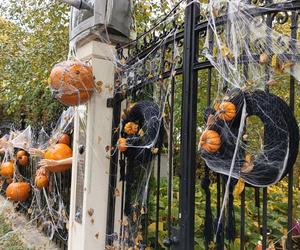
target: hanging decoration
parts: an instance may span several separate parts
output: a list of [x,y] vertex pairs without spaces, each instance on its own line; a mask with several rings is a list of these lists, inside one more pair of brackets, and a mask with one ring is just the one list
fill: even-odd
[[145,197],[147,197],[148,187],[153,165],[151,163],[154,157],[158,152],[162,138],[161,139],[162,133],[161,128],[162,122],[161,113],[158,105],[151,101],[140,101],[129,106],[122,114],[121,131],[117,146],[122,155],[120,161],[120,181],[126,181],[125,204],[124,213],[127,217],[128,242],[128,245],[135,245],[142,241],[141,227],[140,226],[141,222],[139,218],[147,215],[147,204],[145,204]]
[[[223,179],[226,183],[224,197],[216,228],[217,241],[220,240],[219,234],[225,227],[227,237],[230,241],[234,241],[233,206],[233,186],[239,179],[238,184],[244,183],[257,187],[266,187],[277,183],[292,169],[297,157],[299,145],[299,128],[292,111],[285,101],[272,93],[272,87],[281,84],[284,74],[300,80],[300,65],[294,55],[299,53],[300,45],[298,41],[278,32],[272,28],[272,22],[260,15],[252,15],[261,11],[266,13],[267,7],[258,7],[239,0],[212,0],[206,6],[206,12],[202,14],[207,21],[206,41],[202,53],[212,65],[216,71],[219,78],[218,83],[218,92],[212,106],[207,108],[205,113],[206,123],[199,144],[200,153],[207,167],[213,171],[224,175]],[[290,17],[276,13],[273,17],[280,23]],[[262,123],[256,122],[256,128],[250,127],[253,117]],[[228,212],[225,226],[222,219],[224,212]],[[247,134],[256,134],[255,138],[249,138]],[[211,216],[207,216],[205,221],[211,221]],[[222,21],[222,16],[226,16],[226,22]],[[206,214],[210,214],[210,208],[207,208]],[[213,238],[209,235],[209,241]]]
[[52,90],[53,96],[59,101],[63,104],[69,106],[77,106],[85,103],[90,99],[94,92],[94,78],[92,68],[88,65],[79,61],[74,61],[70,60],[56,64],[53,68],[50,75],[49,80],[49,84]]

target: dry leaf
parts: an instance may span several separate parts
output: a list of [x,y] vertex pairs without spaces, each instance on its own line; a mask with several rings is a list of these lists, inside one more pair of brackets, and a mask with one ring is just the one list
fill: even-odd
[[135,211],[134,210],[132,217],[133,222],[136,222],[137,220],[137,215]]
[[124,217],[122,225],[124,226],[128,226],[129,222],[128,224],[128,220],[129,219],[125,218]]
[[280,61],[278,56],[277,55],[273,55],[272,57],[272,61],[271,65],[275,73],[280,74],[284,73],[283,72],[283,69],[282,69]]
[[90,208],[89,207],[88,211],[87,211],[89,216],[93,216],[94,212],[94,209]]
[[240,177],[234,189],[234,196],[239,196],[243,191],[245,187],[245,181],[241,178]]
[[214,17],[218,17],[220,14],[220,12],[218,8],[213,7],[212,12]]
[[295,63],[291,61],[287,61],[283,63],[281,67],[282,70],[288,69],[292,67],[294,64]]
[[223,58],[227,57],[232,58],[233,56],[233,55],[228,47],[224,46],[221,46],[221,54]]
[[267,83],[267,85],[272,86],[276,85],[278,82],[274,79],[270,79]]
[[253,85],[255,82],[252,80],[246,80],[245,85],[249,87]]
[[114,195],[115,197],[119,197],[120,195],[120,190],[119,192],[118,188],[115,188]]
[[145,131],[144,133],[143,129],[140,129],[138,133],[139,136],[144,137]]
[[138,207],[140,205],[138,204],[140,203],[136,202],[131,206],[134,208]]
[[96,84],[96,89],[99,94],[103,93],[102,92],[103,81],[102,83],[102,81],[97,81]]
[[135,239],[135,244],[138,245],[139,245],[140,241],[144,240],[143,239],[143,237],[141,233],[139,231]]
[[153,154],[157,154],[159,150],[158,148],[151,148],[151,153]]
[[260,55],[259,62],[262,64],[267,64],[269,61],[269,57],[267,53],[263,53]]
[[110,146],[108,145],[105,146],[105,151],[108,152],[109,152],[110,148]]
[[125,231],[124,236],[125,239],[128,239],[129,238],[129,234],[128,231]]
[[141,213],[142,215],[147,213],[146,208],[142,207],[141,209]]
[[119,61],[121,63],[119,64],[125,65],[126,63],[126,61],[124,57]]
[[245,161],[241,169],[241,172],[246,174],[251,172],[252,171],[254,166],[252,158],[250,154],[246,154],[245,159]]

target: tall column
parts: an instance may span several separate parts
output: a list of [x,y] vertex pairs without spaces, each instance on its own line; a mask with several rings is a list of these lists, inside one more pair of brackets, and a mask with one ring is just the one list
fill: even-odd
[[[114,56],[115,50],[113,46],[95,41],[91,41],[78,49],[78,57],[83,61],[88,60],[91,62],[95,78],[98,83],[98,92],[91,99],[86,106],[86,124],[80,124],[79,119],[80,112],[84,112],[84,106],[79,107],[76,116],[74,135],[74,154],[72,174],[72,185],[70,211],[69,238],[68,249],[73,250],[82,250],[105,249],[108,189],[109,187],[109,151],[107,147],[111,145],[112,119],[112,108],[107,108],[107,98],[112,97],[114,84]],[[78,149],[82,142],[82,135],[84,135],[81,128],[85,127],[86,144],[85,151],[85,165]],[[84,164],[84,174],[78,165],[80,162]],[[81,181],[79,175],[84,175],[82,186]],[[81,197],[80,192],[84,192]]]

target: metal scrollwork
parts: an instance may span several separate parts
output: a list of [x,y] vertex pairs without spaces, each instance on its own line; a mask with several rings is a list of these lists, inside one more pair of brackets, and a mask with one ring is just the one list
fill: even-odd
[[272,19],[274,21],[279,24],[284,24],[288,21],[289,17],[289,14],[286,12],[277,12],[273,14]]

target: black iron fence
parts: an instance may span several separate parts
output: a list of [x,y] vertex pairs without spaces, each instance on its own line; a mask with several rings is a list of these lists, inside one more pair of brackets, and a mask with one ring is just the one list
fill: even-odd
[[[129,103],[145,99],[155,100],[157,93],[167,85],[171,86],[166,99],[166,109],[163,115],[165,126],[168,130],[154,162],[153,181],[147,191],[147,211],[141,211],[142,221],[140,243],[141,248],[150,247],[154,249],[251,249],[255,247],[249,243],[254,236],[262,241],[262,249],[266,249],[278,226],[282,229],[280,238],[276,240],[278,235],[273,237],[276,249],[281,249],[279,245],[283,245],[288,249],[299,249],[297,243],[293,244],[292,229],[293,218],[298,210],[293,204],[296,202],[294,196],[300,188],[295,186],[293,169],[286,179],[287,186],[279,184],[284,196],[283,206],[279,209],[284,216],[280,223],[275,225],[275,220],[279,213],[273,214],[274,204],[270,193],[274,188],[259,188],[247,187],[240,193],[240,199],[235,202],[235,215],[229,218],[236,221],[235,232],[228,232],[228,218],[223,218],[223,227],[216,236],[208,237],[215,232],[215,225],[210,226],[214,232],[207,231],[207,208],[212,205],[214,219],[219,217],[227,180],[225,176],[213,173],[206,167],[197,150],[197,142],[199,135],[197,128],[202,127],[205,108],[210,106],[216,94],[218,76],[210,62],[200,54],[207,35],[207,21],[202,13],[206,11],[202,5],[188,0],[184,16],[184,24],[178,23],[179,8],[175,8],[152,29],[144,34],[138,35],[138,39],[126,47],[118,47],[120,62],[127,61],[119,65],[116,77],[116,90],[114,98],[108,100],[108,106],[113,108],[113,123],[112,146],[113,152],[118,142],[123,101]],[[125,189],[126,179],[122,181],[122,189],[120,195],[116,195],[119,171],[122,167],[119,163],[120,158],[118,154],[112,154],[110,168],[110,190],[108,206],[107,233],[107,245],[116,244],[116,237],[110,238],[118,234],[118,244],[125,246],[128,242],[125,228],[127,225],[123,209],[126,200]],[[265,6],[266,8],[250,8],[249,14],[261,17],[269,27],[280,31],[284,28],[294,40],[299,37],[298,24],[300,1],[280,1],[266,0],[264,1],[246,1],[256,6]],[[299,101],[295,98],[299,89],[293,77],[286,77],[282,79],[282,86],[271,91],[285,99],[298,118]],[[120,217],[121,232],[114,232],[115,218],[115,206],[117,199],[121,199],[122,209]],[[215,19],[220,33],[226,33],[226,13]],[[248,70],[246,61],[240,60],[244,71]],[[213,49],[215,43],[211,38],[208,45]],[[286,88],[283,94],[281,88]],[[251,229],[251,223],[256,225]],[[252,57],[259,58],[259,54]],[[135,232],[135,239],[139,233]]]

